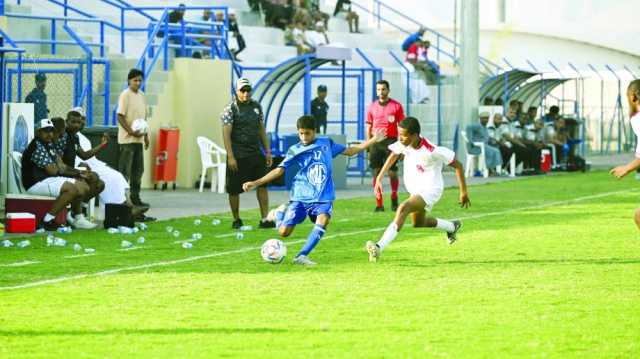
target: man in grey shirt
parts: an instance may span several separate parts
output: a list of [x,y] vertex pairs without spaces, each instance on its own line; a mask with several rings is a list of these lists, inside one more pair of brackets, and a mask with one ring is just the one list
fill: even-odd
[[490,137],[486,127],[488,123],[490,115],[487,111],[480,114],[480,121],[467,126],[466,131],[468,137],[469,143],[467,143],[468,152],[469,154],[478,155],[480,154],[480,147],[474,145],[473,142],[480,142],[484,144],[485,155],[485,159],[487,167],[492,174],[495,174],[496,167],[502,166],[502,157],[499,149],[489,144]]

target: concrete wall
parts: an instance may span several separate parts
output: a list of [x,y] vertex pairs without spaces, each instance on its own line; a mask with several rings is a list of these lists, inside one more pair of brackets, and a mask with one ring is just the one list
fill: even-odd
[[158,130],[163,126],[177,126],[180,130],[180,144],[178,156],[178,170],[177,183],[179,187],[192,187],[194,182],[198,179],[201,171],[201,160],[199,150],[196,141],[196,137],[205,136],[222,146],[222,129],[219,119],[219,115],[230,100],[231,73],[229,61],[204,61],[195,59],[182,58],[176,59],[174,68],[169,75],[169,79],[159,97],[158,105],[154,107],[149,119],[150,129],[152,134],[150,150],[145,153],[145,173],[143,179],[143,188],[153,187],[153,173],[156,149],[156,142]]

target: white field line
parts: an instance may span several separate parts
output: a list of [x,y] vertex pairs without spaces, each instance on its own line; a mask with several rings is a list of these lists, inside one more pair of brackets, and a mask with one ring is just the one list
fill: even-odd
[[91,256],[95,255],[97,253],[87,253],[83,254],[67,256],[63,257],[66,259],[72,259],[84,257]]
[[0,267],[17,267],[29,265],[33,264],[42,263],[39,261],[20,261],[22,262],[18,262],[6,264],[0,264]]
[[[29,288],[86,278],[91,277],[110,275],[128,271],[132,271],[157,267],[163,267],[192,262],[221,256],[244,253],[260,249],[260,247],[245,247],[239,249],[202,255],[167,261],[163,261],[126,267],[117,268],[93,273],[88,273],[69,276],[64,276],[45,280],[30,282],[13,286],[0,287],[0,291]],[[517,212],[568,204],[620,194],[627,193],[633,193],[636,191],[630,190],[621,190],[574,198],[569,200],[549,202],[537,205],[529,206],[507,210],[460,217],[458,219],[474,219],[507,214]],[[383,231],[385,227],[374,228],[331,235],[322,237],[325,240],[346,236]],[[291,245],[305,242],[305,238],[284,243]]]
[[182,240],[174,241],[173,244],[177,244],[188,243],[186,242],[190,243],[198,241],[198,239],[185,239],[187,240]]
[[133,246],[131,247],[118,249],[117,251],[130,251],[134,250],[143,249],[143,247],[137,246]]

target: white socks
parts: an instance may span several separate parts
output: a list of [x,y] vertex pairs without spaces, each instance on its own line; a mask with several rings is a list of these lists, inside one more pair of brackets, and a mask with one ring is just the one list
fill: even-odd
[[43,219],[44,222],[48,222],[56,218],[54,217],[56,216],[51,215],[50,213],[46,213]]
[[398,233],[398,227],[396,223],[392,222],[387,228],[383,234],[381,239],[379,240],[377,244],[381,251],[393,241],[396,237]]
[[443,230],[449,233],[453,232],[455,231],[455,227],[453,223],[449,221],[436,218],[437,223],[435,228]]

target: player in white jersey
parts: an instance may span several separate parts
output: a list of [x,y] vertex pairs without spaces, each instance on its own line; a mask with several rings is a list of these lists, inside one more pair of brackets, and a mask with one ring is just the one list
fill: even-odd
[[[378,242],[368,241],[365,248],[369,254],[369,261],[376,262],[380,256],[381,252],[393,241],[402,227],[406,219],[410,214],[414,227],[427,227],[440,229],[446,232],[450,244],[455,242],[457,233],[462,224],[459,220],[449,221],[433,217],[427,215],[433,208],[442,195],[444,187],[442,172],[444,166],[448,165],[455,169],[460,191],[460,203],[463,208],[467,208],[470,204],[465,181],[463,166],[455,158],[455,153],[447,148],[434,145],[420,135],[420,125],[417,119],[409,116],[399,124],[399,141],[389,146],[391,152],[378,176],[383,177],[385,172],[403,155],[404,179],[405,187],[411,196],[401,203],[396,212],[394,220],[387,228]],[[375,190],[382,191],[381,181],[377,181]]]
[[[633,131],[638,139],[635,153],[635,157],[632,161],[625,165],[622,165],[612,169],[610,173],[619,179],[634,171],[640,167],[640,79],[636,79],[629,84],[627,91],[627,97],[629,105],[630,117],[631,115],[630,121]],[[636,225],[640,230],[640,208],[637,208],[634,217]]]

